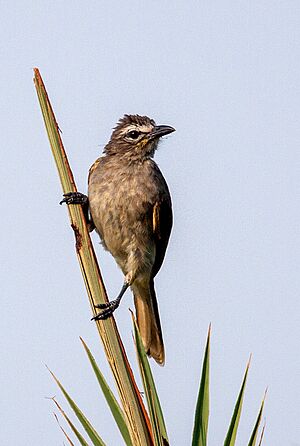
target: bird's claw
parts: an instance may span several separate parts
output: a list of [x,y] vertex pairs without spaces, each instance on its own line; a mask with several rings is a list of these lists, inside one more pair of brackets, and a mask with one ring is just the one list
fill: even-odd
[[103,303],[95,305],[96,308],[102,309],[106,309],[110,307],[111,303],[112,302],[106,302],[108,303]]
[[87,203],[88,199],[89,198],[85,195],[79,192],[71,192],[63,194],[63,200],[61,200],[59,204],[61,205],[64,203],[68,204],[66,205],[75,204],[79,204],[84,205]]
[[113,310],[109,308],[99,313],[90,320],[96,320],[94,321],[101,320],[105,320],[112,316],[113,314]]
[[106,303],[96,305],[96,308],[99,308],[103,310],[103,311],[100,312],[95,316],[90,320],[105,320],[112,316],[114,311],[118,308],[120,301],[117,299]]

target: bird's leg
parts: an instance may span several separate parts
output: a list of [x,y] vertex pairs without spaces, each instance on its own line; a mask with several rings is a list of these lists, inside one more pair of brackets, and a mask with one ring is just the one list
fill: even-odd
[[99,308],[103,310],[91,319],[93,320],[104,320],[112,316],[113,313],[118,307],[124,294],[129,286],[129,283],[126,279],[117,298],[109,302],[101,304],[95,305],[96,308]]
[[78,192],[71,192],[63,194],[64,199],[59,202],[61,206],[64,202],[68,205],[73,204],[78,204],[82,205],[82,207],[85,219],[88,226],[89,232],[91,232],[94,228],[95,227],[89,212],[89,206],[88,197],[82,193]]

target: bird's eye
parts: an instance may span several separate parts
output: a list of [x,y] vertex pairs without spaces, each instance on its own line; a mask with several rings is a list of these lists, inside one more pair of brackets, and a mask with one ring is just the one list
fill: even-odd
[[126,136],[131,139],[137,139],[139,137],[140,133],[140,132],[136,130],[131,130],[133,131],[129,131]]

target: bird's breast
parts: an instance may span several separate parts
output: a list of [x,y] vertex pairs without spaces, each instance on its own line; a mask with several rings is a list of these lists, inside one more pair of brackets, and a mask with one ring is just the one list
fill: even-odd
[[95,226],[105,248],[109,250],[121,266],[133,252],[136,257],[140,257],[140,251],[149,253],[146,262],[153,262],[154,253],[153,230],[153,207],[160,193],[159,184],[149,166],[122,167],[118,165],[99,164],[91,173],[89,180],[89,203],[91,213]]

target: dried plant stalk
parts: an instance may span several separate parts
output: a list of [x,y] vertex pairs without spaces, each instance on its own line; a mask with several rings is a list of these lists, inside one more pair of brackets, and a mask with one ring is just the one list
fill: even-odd
[[[126,418],[131,438],[133,444],[139,446],[152,446],[153,444],[149,418],[143,403],[132,373],[114,318],[112,317],[104,321],[97,321],[96,325],[102,341],[107,359],[113,373]],[[75,235],[76,251],[93,313],[98,314],[95,305],[108,301],[107,295],[85,220],[81,205],[69,205],[68,208],[71,224]],[[53,154],[64,193],[77,191],[74,179],[63,145],[58,126],[42,79],[39,70],[34,68],[34,81],[47,132]]]

